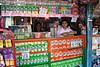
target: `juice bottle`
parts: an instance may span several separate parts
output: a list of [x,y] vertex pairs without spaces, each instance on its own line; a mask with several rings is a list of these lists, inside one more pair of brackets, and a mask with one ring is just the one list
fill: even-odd
[[41,40],[40,45],[40,50],[43,51],[43,47],[44,48]]
[[35,52],[35,46],[34,42],[31,42],[31,47],[32,45],[31,49],[32,48],[31,52]]
[[66,48],[66,40],[62,40],[62,44],[63,48]]
[[48,6],[48,14],[52,14],[52,6]]
[[42,50],[43,52],[44,48],[41,40],[40,45],[41,52]]
[[34,61],[33,60],[33,54],[30,54],[30,65],[33,65]]
[[0,48],[3,48],[3,42],[4,41],[0,40]]
[[22,59],[23,61],[23,65],[21,66],[25,66],[29,64],[28,63],[27,59]]
[[59,40],[59,43],[58,48],[60,49],[64,48],[62,46],[62,40]]
[[56,40],[54,41],[55,49],[58,49],[58,41]]
[[42,52],[41,55],[41,62],[40,60],[41,64],[44,63],[44,59],[45,60]]
[[8,54],[4,54],[5,62],[6,66],[10,66],[9,61],[10,63],[9,59]]
[[51,40],[50,45],[51,50],[52,50],[56,49],[54,47],[54,41],[52,41]]
[[40,53],[41,49],[41,42],[37,42],[37,49]]
[[27,42],[24,42],[23,46],[23,50],[26,51],[27,51]]
[[22,49],[21,46],[23,44],[19,43],[18,42],[18,47],[19,51],[18,49],[19,53]]
[[14,66],[14,57],[12,52],[8,55],[10,56],[9,60],[10,58],[10,65],[13,66]]
[[47,52],[45,58],[46,56],[46,62],[48,62],[49,61],[48,54]]
[[34,42],[34,51],[37,52],[38,47],[37,44],[38,46],[37,42]]
[[7,43],[9,43],[9,47],[12,47],[12,44],[11,39],[8,39]]
[[16,66],[19,66],[20,64],[20,57],[18,56],[16,56],[16,60],[17,58],[16,62]]
[[20,66],[23,66],[24,61],[23,60],[21,55],[20,57]]
[[55,53],[53,52],[51,52],[51,61],[54,61],[55,59]]
[[38,64],[40,60],[40,56],[39,58],[40,54],[36,54],[37,56],[36,60],[36,64]]
[[48,49],[48,42],[46,41],[44,41],[44,48],[46,52]]
[[71,48],[71,40],[69,38],[67,41],[67,45],[66,46],[67,48]]
[[41,64],[41,53],[40,53],[36,55],[38,55],[37,61],[37,64]]
[[44,60],[43,61],[44,64],[47,60],[46,59],[46,53],[43,53],[42,56]]
[[23,51],[23,44],[25,43],[19,43],[20,47],[19,46],[20,51]]
[[29,51],[30,53],[30,45],[31,47],[30,42],[26,42],[26,47],[28,52]]
[[34,54],[33,57],[34,64],[38,63],[37,62],[37,58],[38,58],[36,54]]
[[43,49],[42,47],[42,51],[46,51],[45,50],[44,47],[45,49],[44,45],[45,47],[44,42],[43,40],[42,43],[41,42]]

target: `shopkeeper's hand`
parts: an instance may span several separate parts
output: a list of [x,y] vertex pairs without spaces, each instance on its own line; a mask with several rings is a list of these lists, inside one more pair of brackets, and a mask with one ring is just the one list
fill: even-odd
[[65,32],[60,35],[64,36],[67,36],[68,35],[67,32]]
[[74,32],[65,32],[60,35],[64,36],[67,36],[72,35],[70,36],[74,35]]

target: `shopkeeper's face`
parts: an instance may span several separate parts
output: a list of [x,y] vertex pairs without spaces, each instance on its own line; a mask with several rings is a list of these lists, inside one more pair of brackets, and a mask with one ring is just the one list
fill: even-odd
[[37,24],[36,28],[38,29],[36,30],[40,30],[41,26],[40,24]]
[[68,23],[65,21],[62,22],[62,27],[65,28],[67,27]]

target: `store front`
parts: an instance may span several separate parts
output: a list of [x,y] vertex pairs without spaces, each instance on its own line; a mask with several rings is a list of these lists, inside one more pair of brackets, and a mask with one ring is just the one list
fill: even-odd
[[[0,63],[0,66],[2,66],[2,64],[9,67],[9,66],[20,67],[28,67],[26,66],[33,67],[88,67],[89,63],[91,67],[94,67],[99,66],[99,62],[96,61],[100,61],[98,58],[93,58],[93,61],[91,58],[96,56],[99,57],[99,41],[100,37],[99,32],[100,34],[99,28],[100,30],[99,25],[95,25],[98,24],[99,24],[100,21],[95,21],[99,19],[94,20],[93,26],[93,28],[92,28],[92,24],[91,24],[93,21],[91,21],[92,15],[90,11],[91,11],[95,8],[97,3],[98,3],[98,0],[93,1],[89,2],[87,1],[69,0],[67,1],[63,0],[59,0],[58,2],[54,0],[44,0],[46,1],[40,0],[35,1],[30,0],[29,2],[27,1],[21,0],[18,2],[17,0],[16,2],[12,1],[6,1],[6,4],[4,4],[4,1],[1,1],[2,5],[1,6],[1,16],[0,27],[4,29],[6,29],[13,32],[14,34],[14,46],[11,47],[16,49],[14,49],[14,51],[13,55],[14,55],[13,65],[12,66],[9,60],[11,60],[10,56],[8,59],[9,63],[10,64],[3,62],[4,63]],[[3,44],[3,46],[0,50],[4,50],[2,49],[5,48]],[[88,7],[88,3],[94,4],[90,6],[90,4]],[[92,29],[93,29],[93,37],[92,35]],[[90,50],[92,49],[96,51],[94,51]],[[3,61],[2,58],[0,61]],[[94,40],[96,41],[94,44]],[[4,55],[0,55],[0,57],[2,56]],[[2,30],[0,30],[0,31],[4,31]],[[4,41],[1,39],[0,39],[0,40]],[[89,56],[89,54],[90,55],[90,59]],[[2,53],[1,51],[0,54]],[[90,53],[95,53],[93,54]],[[4,59],[5,61],[5,56]],[[93,43],[93,47],[92,45]]]

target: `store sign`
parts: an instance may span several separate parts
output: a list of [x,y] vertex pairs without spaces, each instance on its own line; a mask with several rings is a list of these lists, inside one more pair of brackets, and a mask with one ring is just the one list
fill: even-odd
[[27,51],[22,51],[22,59],[29,59],[29,52]]

